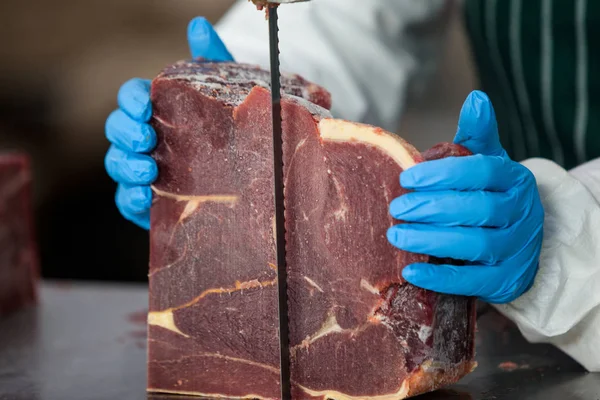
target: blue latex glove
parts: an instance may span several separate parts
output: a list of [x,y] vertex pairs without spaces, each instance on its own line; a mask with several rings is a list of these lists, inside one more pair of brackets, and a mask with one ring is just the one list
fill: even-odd
[[[118,185],[115,199],[118,209],[125,218],[145,229],[150,229],[150,211],[152,196],[150,185],[157,177],[158,172],[156,163],[148,154],[156,145],[156,135],[149,123],[152,113],[150,97],[150,80],[135,78],[123,84],[118,93],[118,109],[112,112],[106,122],[105,130],[107,139],[112,143],[105,157],[105,167],[108,174]],[[187,31],[188,42],[192,57],[202,57],[214,61],[233,61],[232,57],[210,23],[204,17],[197,17],[189,23]]]
[[403,269],[403,278],[416,286],[443,293],[474,296],[490,303],[506,303],[514,300],[530,288],[537,272],[542,241],[544,213],[533,174],[522,165],[511,160],[500,144],[495,113],[489,99],[484,93],[476,91],[469,95],[461,111],[455,142],[468,148],[475,155],[464,157],[453,157],[421,163],[403,172],[400,177],[401,186],[414,191],[393,200],[389,207],[393,218],[412,223],[393,226],[388,230],[388,241],[402,250],[444,258],[452,258],[467,261],[465,266],[413,264]]

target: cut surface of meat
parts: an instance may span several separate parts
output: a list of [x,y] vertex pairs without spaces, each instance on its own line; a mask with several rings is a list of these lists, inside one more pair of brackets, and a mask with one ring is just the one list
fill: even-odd
[[39,272],[37,249],[33,229],[33,213],[31,201],[31,173],[29,156],[21,153],[1,153],[0,158],[0,300],[0,316],[8,314],[35,303],[37,299],[37,283]]
[[[178,63],[165,69],[152,83],[153,123],[159,142],[153,155],[159,166],[159,179],[155,182],[150,231],[148,391],[213,397],[279,399],[279,358],[276,257],[274,223],[271,112],[268,71],[242,64],[195,61]],[[402,280],[401,270],[412,262],[427,262],[430,257],[398,250],[386,240],[386,230],[396,223],[387,210],[392,199],[407,192],[399,183],[400,172],[428,159],[470,154],[460,146],[445,143],[432,152],[422,154],[400,137],[371,126],[334,119],[328,110],[332,103],[328,91],[295,75],[282,75],[282,103],[286,231],[292,386],[293,399],[401,399],[454,383],[474,368],[475,303],[472,298],[444,295],[415,287]]]

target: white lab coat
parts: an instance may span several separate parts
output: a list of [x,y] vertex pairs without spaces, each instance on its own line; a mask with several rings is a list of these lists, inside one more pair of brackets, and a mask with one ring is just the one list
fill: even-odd
[[[411,91],[419,90],[435,68],[443,41],[450,0],[318,0],[311,2],[279,7],[280,29],[281,69],[299,74],[327,88],[332,94],[334,117],[369,123],[392,131],[396,130],[405,107],[405,102]],[[523,162],[535,175],[546,214],[543,245],[539,272],[531,289],[515,301],[495,307],[518,325],[521,332],[529,341],[552,343],[591,371],[600,371],[600,158],[568,171],[546,159],[530,159]],[[258,64],[268,68],[268,33],[264,13],[257,12],[246,0],[240,0],[215,27],[237,61]]]

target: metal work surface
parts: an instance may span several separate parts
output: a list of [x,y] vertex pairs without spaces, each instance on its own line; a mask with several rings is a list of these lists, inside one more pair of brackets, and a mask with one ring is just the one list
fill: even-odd
[[[147,306],[147,288],[141,285],[88,284],[78,283],[45,283],[42,288],[40,306],[0,319],[0,400],[196,400],[190,397],[155,395],[149,396],[145,393],[146,375],[145,365],[146,357],[145,321]],[[527,343],[513,325],[490,308],[478,319],[477,354],[478,368],[459,383],[447,389],[416,397],[415,400],[465,399],[556,400],[600,400],[600,374],[590,374],[564,354],[551,345],[535,345]]]

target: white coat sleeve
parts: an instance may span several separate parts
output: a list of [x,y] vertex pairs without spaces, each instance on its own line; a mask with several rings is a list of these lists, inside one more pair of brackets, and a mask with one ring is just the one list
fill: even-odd
[[543,342],[555,345],[590,371],[600,372],[600,159],[594,160],[569,171],[565,170],[551,161],[542,159],[530,159],[522,163],[535,174],[545,213],[544,236],[538,273],[531,289],[513,302],[505,305],[494,305],[498,310],[515,322],[524,336],[531,342]]
[[[375,125],[393,132],[397,129],[409,93],[418,93],[435,68],[442,47],[452,1],[448,0],[313,0],[309,2],[279,6],[280,48],[281,70],[296,73],[328,89],[332,96],[332,113],[336,117]],[[232,54],[236,61],[269,67],[268,25],[263,12],[259,12],[246,0],[239,0],[218,23],[215,28]]]

